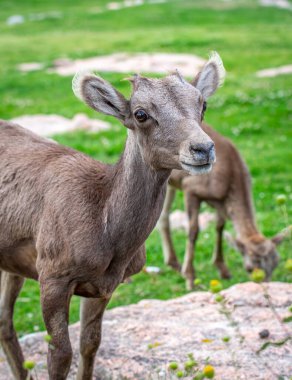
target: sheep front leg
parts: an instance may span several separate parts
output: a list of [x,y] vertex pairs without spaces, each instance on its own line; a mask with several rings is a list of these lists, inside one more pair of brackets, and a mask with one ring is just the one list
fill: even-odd
[[88,380],[92,378],[93,369],[95,356],[101,340],[101,336],[102,320],[104,311],[110,299],[111,298],[83,298],[81,305],[81,325],[80,348],[79,366],[78,367],[77,380]]
[[0,342],[6,356],[15,379],[20,380],[28,379],[27,371],[23,367],[24,357],[18,341],[16,332],[13,323],[13,314],[15,302],[24,282],[24,278],[2,271],[0,273],[1,288],[0,305]]
[[216,235],[216,244],[214,253],[213,257],[213,261],[214,265],[219,269],[220,275],[222,279],[230,279],[231,275],[226,265],[224,260],[223,249],[223,232],[225,224],[225,218],[221,215],[219,211],[217,213]]
[[70,342],[68,328],[69,306],[72,293],[66,281],[62,281],[62,279],[55,280],[47,279],[40,279],[41,289],[41,303],[44,321],[48,332],[52,339],[49,346],[48,359],[48,370],[50,380],[62,380],[66,379],[69,372],[72,358],[72,350]]
[[199,232],[199,225],[198,221],[200,206],[200,200],[196,196],[189,192],[185,191],[184,195],[185,199],[185,204],[188,215],[189,222],[189,226],[188,237],[182,270],[182,274],[186,279],[186,286],[187,290],[193,289],[193,283],[195,276],[195,270],[193,262],[194,258],[195,251],[195,245]]

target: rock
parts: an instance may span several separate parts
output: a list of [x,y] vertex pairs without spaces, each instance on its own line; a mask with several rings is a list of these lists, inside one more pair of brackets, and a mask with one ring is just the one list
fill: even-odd
[[292,65],[287,65],[279,67],[266,69],[258,71],[256,74],[257,77],[275,77],[279,75],[287,75],[292,73]]
[[288,0],[260,0],[260,5],[267,7],[279,7],[277,8],[292,10],[292,5],[290,4]]
[[123,0],[125,1],[114,2],[110,2],[106,4],[105,3],[105,7],[94,7],[89,9],[89,13],[97,14],[104,13],[108,11],[117,11],[122,10],[125,8],[141,6],[145,4],[160,4],[165,3],[169,0]]
[[270,333],[269,334],[269,330],[265,329],[263,331],[262,329],[259,333],[259,337],[262,339],[265,339],[269,337]]
[[17,66],[18,70],[22,72],[29,72],[41,70],[44,68],[44,64],[36,62],[32,62],[28,63],[23,63]]
[[25,22],[25,20],[24,16],[20,15],[14,15],[10,16],[6,21],[6,24],[10,26],[21,24]]
[[114,2],[109,2],[111,3],[107,3],[106,8],[109,10],[118,10],[123,8],[123,4],[122,3]]
[[[187,233],[188,229],[188,220],[187,215],[185,211],[178,210],[174,210],[170,215],[170,225],[172,230],[177,230],[181,229],[186,231]],[[201,212],[199,216],[199,227],[201,231],[206,229],[211,222],[215,221],[216,218],[214,213],[210,212]]]
[[[257,333],[266,328],[270,333],[269,341],[281,341],[286,333],[272,312],[263,293],[262,285],[253,283],[237,284],[222,292],[227,300],[228,308],[234,308],[233,317],[238,324],[240,333],[245,339],[241,343],[236,330],[219,310],[220,306],[209,292],[193,292],[179,298],[167,301],[151,300],[144,300],[135,305],[115,308],[106,312],[103,325],[103,339],[95,362],[94,379],[127,379],[131,380],[162,379],[175,379],[169,375],[168,364],[175,361],[182,367],[188,359],[188,354],[192,353],[195,360],[202,364],[208,356],[209,362],[215,369],[216,374],[215,379],[226,380],[242,379],[251,380],[277,380],[279,375],[288,380],[292,372],[292,348],[291,341],[280,347],[269,346],[257,356],[256,351],[262,346],[263,341]],[[45,334],[37,333],[22,338],[21,343],[27,360],[34,360],[37,364],[38,380],[48,379],[45,365],[47,346],[43,338]],[[268,283],[266,287],[272,302],[281,318],[290,313],[287,308],[292,302],[292,284],[282,283]],[[75,379],[78,357],[78,344],[80,325],[77,323],[70,326],[70,333],[74,355],[69,379]],[[0,360],[0,379],[13,379],[2,353]],[[286,328],[292,333],[291,324],[285,324]]]

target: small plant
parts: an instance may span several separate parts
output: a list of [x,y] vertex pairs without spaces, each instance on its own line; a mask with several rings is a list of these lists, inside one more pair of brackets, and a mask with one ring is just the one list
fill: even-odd
[[197,364],[197,362],[193,360],[188,360],[188,361],[184,363],[184,367],[187,372],[191,371]]
[[223,288],[223,286],[221,282],[217,280],[211,280],[210,283],[210,291],[213,293],[219,293]]
[[215,371],[213,366],[209,365],[206,365],[203,370],[203,373],[205,377],[209,379],[213,379],[215,375]]
[[292,273],[292,259],[288,259],[285,264],[285,268],[287,271]]
[[36,363],[34,361],[30,360],[27,360],[23,362],[23,368],[28,371],[27,378],[28,380],[32,378],[32,373],[34,369],[35,378],[38,379],[37,373],[35,367]]
[[224,299],[224,298],[221,294],[217,294],[215,297],[215,301],[219,303],[223,301]]
[[194,285],[197,286],[201,284],[202,282],[202,280],[198,278],[194,280]]
[[252,281],[259,283],[263,281],[265,279],[266,275],[265,271],[261,269],[255,268],[257,269],[254,269],[250,276]]
[[280,196],[279,194],[276,198],[276,201],[277,205],[282,206],[286,204],[287,200],[287,199],[286,195],[282,194]]
[[[276,203],[279,207],[282,213],[284,220],[284,222],[287,228],[288,236],[290,240],[290,244],[292,245],[292,226],[290,225],[289,224],[288,212],[286,202],[287,204],[287,199],[286,195],[282,194],[276,197]],[[292,264],[292,259],[288,259],[285,266],[285,269],[288,262],[288,268],[290,267],[290,271],[292,272],[292,268],[291,270]],[[289,265],[290,262],[290,266]]]
[[202,380],[206,377],[205,376],[203,372],[198,372],[194,378],[192,379],[195,380]]
[[48,334],[47,333],[44,337],[44,341],[49,344],[50,342],[51,344],[52,338],[52,337]]
[[169,364],[168,368],[173,371],[178,369],[178,364],[176,362],[173,362],[169,363]]
[[[183,369],[181,369],[179,364],[175,361],[168,364],[168,369],[170,372],[170,377],[172,380],[174,375],[177,378],[183,378],[187,377],[188,379],[192,378],[192,380],[201,380],[214,377],[215,371],[213,367],[209,363],[209,358],[204,359],[202,364],[195,360],[193,353],[188,353],[188,359],[183,365]],[[213,372],[213,377],[211,376]],[[182,364],[181,367],[182,368]]]
[[148,349],[152,349],[160,346],[162,344],[158,342],[155,342],[153,343],[148,344]]
[[212,343],[213,341],[213,339],[205,338],[200,341],[203,343]]
[[35,362],[30,360],[26,360],[25,362],[24,360],[23,367],[23,368],[29,371],[33,370],[35,367]]

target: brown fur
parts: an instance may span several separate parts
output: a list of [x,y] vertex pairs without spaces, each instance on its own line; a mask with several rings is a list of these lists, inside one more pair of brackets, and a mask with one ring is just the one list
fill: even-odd
[[[211,169],[214,158],[214,143],[200,127],[203,100],[215,91],[220,81],[219,70],[214,59],[203,67],[201,76],[196,83],[200,90],[176,75],[157,80],[136,77],[132,96],[129,101],[102,78],[90,74],[74,80],[74,90],[89,105],[97,111],[117,117],[129,130],[125,150],[118,163],[111,166],[96,161],[81,153],[37,136],[18,126],[5,122],[0,122],[0,267],[2,271],[0,331],[0,340],[16,379],[26,379],[26,372],[22,367],[23,357],[12,323],[13,306],[23,283],[24,276],[40,281],[42,311],[47,330],[53,338],[49,347],[48,366],[50,379],[57,380],[65,379],[69,371],[72,355],[68,331],[68,315],[71,296],[75,294],[85,297],[82,304],[81,319],[80,359],[77,379],[91,379],[95,355],[101,339],[101,323],[104,310],[115,288],[127,277],[139,272],[145,263],[145,250],[144,243],[158,220],[163,204],[168,178],[172,169],[186,167],[193,172],[204,172]],[[137,110],[144,110],[149,116],[145,122],[139,122],[136,115]]]
[[264,269],[268,279],[278,262],[278,255],[276,247],[286,235],[282,233],[271,239],[265,238],[257,229],[253,207],[251,191],[251,182],[248,170],[238,151],[230,141],[205,124],[202,124],[202,129],[214,140],[216,151],[216,164],[211,172],[203,176],[191,176],[183,171],[173,170],[169,182],[168,191],[160,221],[160,227],[162,238],[165,262],[180,271],[180,265],[177,260],[171,238],[169,224],[169,212],[176,189],[183,190],[185,198],[185,204],[189,219],[189,230],[185,256],[182,272],[186,279],[187,288],[192,289],[195,272],[193,265],[195,243],[199,233],[198,216],[201,202],[204,201],[217,210],[217,239],[214,257],[214,262],[223,278],[229,278],[230,274],[225,264],[223,256],[222,237],[224,226],[226,219],[232,219],[237,235],[236,239],[228,235],[229,240],[243,255],[246,269],[251,272],[255,267]]

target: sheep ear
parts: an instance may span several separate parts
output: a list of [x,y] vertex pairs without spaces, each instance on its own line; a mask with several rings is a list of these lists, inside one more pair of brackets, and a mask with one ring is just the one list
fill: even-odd
[[210,56],[208,62],[204,65],[203,69],[199,72],[192,82],[192,83],[201,93],[205,100],[206,99],[215,93],[218,87],[222,85],[224,81],[226,72],[221,58],[217,52],[213,52]]
[[88,105],[95,110],[104,114],[113,116],[117,118],[122,121],[124,121],[126,117],[127,111],[129,106],[129,102],[125,99],[123,95],[116,90],[112,85],[100,77],[93,74],[85,73],[77,73],[74,77],[72,83],[72,88],[74,93],[79,99],[83,101]]
[[277,245],[281,244],[283,240],[287,238],[292,237],[292,224],[277,234],[271,239],[274,244]]

